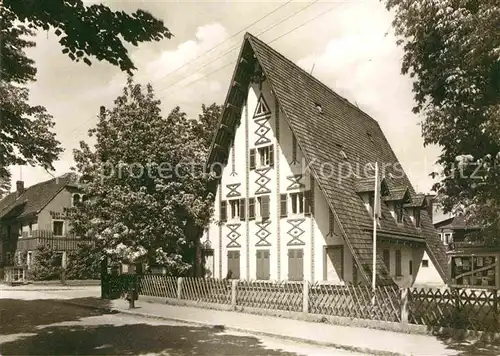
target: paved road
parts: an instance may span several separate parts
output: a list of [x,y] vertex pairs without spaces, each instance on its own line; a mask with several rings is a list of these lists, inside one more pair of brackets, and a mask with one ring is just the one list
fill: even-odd
[[57,292],[29,290],[21,291],[8,291],[2,290],[0,294],[0,355],[117,355],[313,355],[357,355],[345,351],[239,333],[229,332],[215,328],[199,327],[181,323],[155,320],[120,314],[104,314],[99,311],[68,304],[58,298],[68,298],[80,295],[78,291],[61,291]]

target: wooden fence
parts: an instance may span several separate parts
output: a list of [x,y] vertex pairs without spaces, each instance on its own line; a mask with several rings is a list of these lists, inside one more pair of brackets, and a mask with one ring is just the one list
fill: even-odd
[[[206,302],[226,305],[299,312],[321,315],[422,325],[431,329],[442,327],[480,331],[499,331],[499,316],[498,295],[497,291],[456,289],[420,289],[414,288],[400,289],[386,286],[376,287],[375,295],[369,286],[350,286],[303,282],[296,282],[221,280],[210,278],[178,278],[161,275],[148,274],[138,276],[139,295]],[[126,291],[130,278],[130,274],[114,277],[107,276],[103,280],[116,297],[120,295],[120,291]]]

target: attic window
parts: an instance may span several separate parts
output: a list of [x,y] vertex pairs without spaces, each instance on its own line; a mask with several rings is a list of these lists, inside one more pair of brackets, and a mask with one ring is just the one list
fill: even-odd
[[321,104],[317,103],[315,103],[316,108],[319,113],[322,114],[323,112],[323,110]]

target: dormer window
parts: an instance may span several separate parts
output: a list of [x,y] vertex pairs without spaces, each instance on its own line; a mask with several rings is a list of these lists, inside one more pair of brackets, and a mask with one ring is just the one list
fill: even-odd
[[395,206],[395,211],[396,219],[397,223],[402,223],[403,221],[403,204],[401,203],[396,203]]
[[414,208],[413,213],[414,217],[414,221],[415,225],[417,228],[420,227],[421,223],[420,214],[420,209],[418,208]]

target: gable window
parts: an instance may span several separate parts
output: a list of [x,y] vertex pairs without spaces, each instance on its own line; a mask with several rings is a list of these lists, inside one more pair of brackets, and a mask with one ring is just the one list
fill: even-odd
[[54,236],[58,236],[59,237],[64,235],[64,221],[57,220],[52,222],[52,231]]
[[390,250],[383,250],[383,260],[386,267],[389,273],[390,273],[391,269],[390,262]]
[[291,209],[293,214],[303,214],[304,212],[304,195],[303,191],[298,193],[292,193],[290,194],[291,204]]
[[422,262],[422,266],[423,268],[427,268],[429,265],[428,261],[429,262],[427,259],[423,259]]
[[415,225],[416,227],[420,227],[421,222],[420,215],[420,209],[418,208],[414,208],[414,219]]
[[240,203],[239,199],[232,199],[234,200],[229,200],[230,208],[230,215],[231,219],[238,219],[240,215]]
[[220,213],[219,220],[222,222],[226,222],[227,220],[227,201],[221,201],[220,206]]
[[269,219],[270,213],[270,197],[268,196],[262,196],[258,197],[260,215],[263,221]]
[[395,207],[396,220],[398,224],[403,222],[403,205],[401,203],[397,203]]
[[255,219],[255,198],[249,198],[248,205],[249,220],[251,220]]
[[287,194],[281,194],[280,197],[280,217],[287,217],[287,206],[288,202],[287,198]]
[[258,148],[259,160],[260,166],[262,167],[269,166],[273,166],[274,164],[274,145]]
[[396,250],[395,253],[395,272],[396,276],[402,276],[402,261],[401,250]]
[[82,201],[80,194],[73,194],[72,199],[72,206],[75,207],[79,205]]

